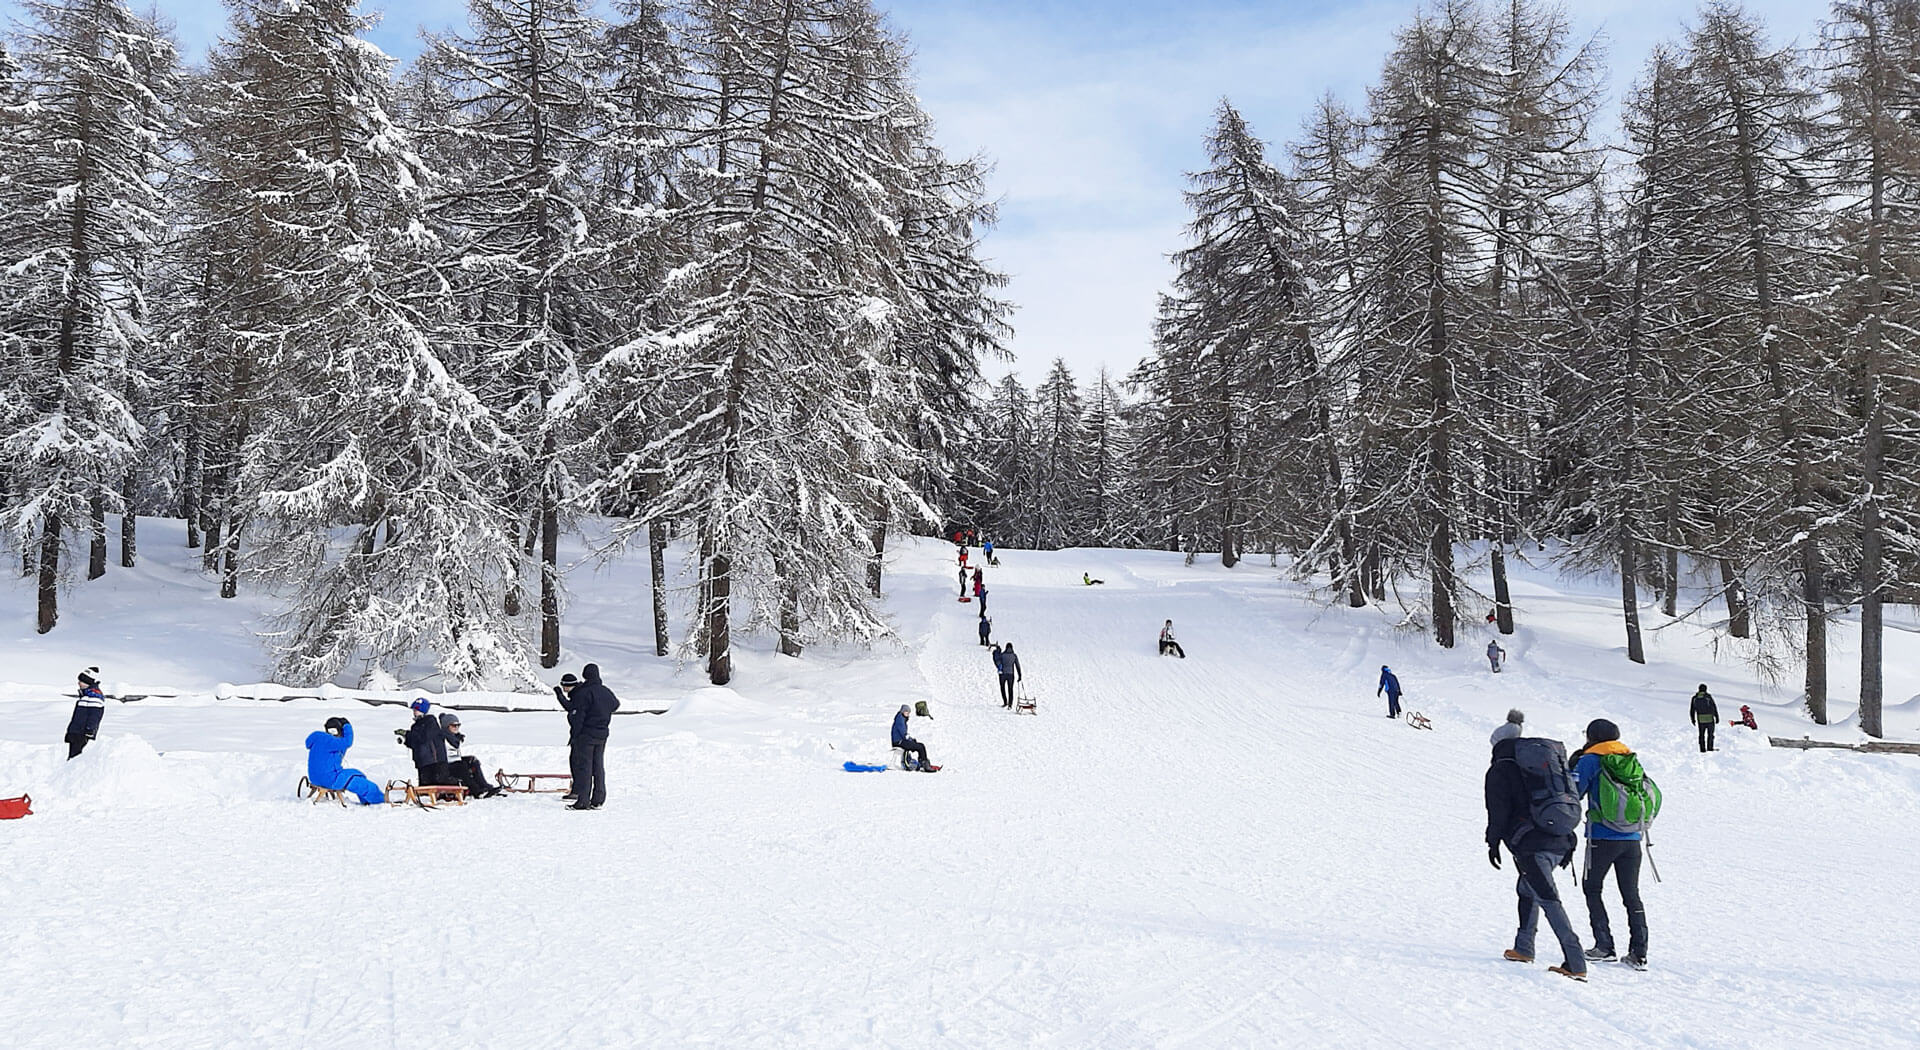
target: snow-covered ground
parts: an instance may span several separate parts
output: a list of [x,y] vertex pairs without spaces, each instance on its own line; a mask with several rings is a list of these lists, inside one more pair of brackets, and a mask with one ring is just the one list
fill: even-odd
[[[1818,730],[1687,625],[1652,635],[1645,668],[1624,661],[1610,587],[1523,569],[1509,670],[1487,674],[1478,630],[1444,653],[1378,611],[1320,607],[1258,559],[1231,571],[1152,552],[1007,552],[988,576],[996,637],[1017,643],[1040,716],[1019,717],[1000,709],[971,605],[956,603],[949,546],[904,545],[888,583],[901,646],[777,657],[756,641],[729,690],[654,658],[639,566],[576,573],[565,669],[596,659],[627,707],[669,711],[615,720],[607,809],[567,813],[553,796],[509,797],[438,812],[305,806],[291,800],[307,733],[340,712],[360,730],[350,760],[378,779],[412,774],[391,733],[408,715],[347,700],[250,701],[261,672],[259,604],[221,601],[192,577],[172,523],[148,522],[144,568],[75,587],[54,635],[33,636],[26,585],[0,582],[0,797],[31,791],[38,814],[0,825],[0,1043],[10,1047],[1336,1047],[1486,1047],[1520,1039],[1651,1048],[1920,1046],[1908,1004],[1920,873],[1920,758],[1768,749],[1762,734],[1722,727],[1720,754],[1697,755],[1684,707],[1695,683],[1710,683],[1726,716],[1751,703],[1765,733],[1851,737],[1849,726]],[[1512,875],[1489,869],[1481,841],[1486,735],[1516,705],[1534,731],[1576,742],[1590,717],[1613,717],[1667,792],[1654,852],[1665,882],[1647,883],[1652,970],[1599,965],[1586,986],[1498,959],[1513,934]],[[493,769],[561,771],[565,728],[557,712],[465,714],[471,748]],[[74,670],[96,662],[115,691],[182,694],[108,707],[102,739],[71,764],[60,743]],[[842,760],[885,761],[890,713],[923,698],[936,716],[913,724],[945,771],[846,774]],[[1393,664],[1433,733],[1387,720],[1372,685],[1381,663]],[[1903,630],[1890,634],[1889,696],[1920,694],[1920,642]],[[1171,616],[1191,659],[1157,658],[1153,638]],[[1889,713],[1896,737],[1915,739],[1920,707],[1908,700]]]

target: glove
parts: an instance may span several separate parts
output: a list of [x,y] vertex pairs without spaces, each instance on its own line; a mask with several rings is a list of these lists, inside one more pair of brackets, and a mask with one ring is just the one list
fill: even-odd
[[1488,852],[1488,857],[1490,862],[1495,869],[1501,869],[1502,863],[1499,846],[1496,842],[1489,845]]

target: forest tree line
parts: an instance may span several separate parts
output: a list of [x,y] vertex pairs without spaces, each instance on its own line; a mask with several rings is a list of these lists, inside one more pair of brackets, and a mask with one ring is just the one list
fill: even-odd
[[887,629],[877,604],[887,535],[933,524],[967,444],[958,432],[984,361],[1003,354],[1008,308],[976,242],[992,215],[978,162],[944,156],[914,95],[906,47],[865,0],[617,0],[604,20],[586,0],[472,0],[467,27],[435,38],[404,68],[363,39],[371,20],[350,0],[230,0],[230,24],[202,67],[184,64],[162,28],[118,0],[29,0],[0,68],[0,534],[36,587],[38,630],[55,629],[63,589],[109,572],[109,515],[119,515],[119,565],[136,562],[136,512],[179,516],[222,597],[257,588],[279,599],[274,673],[290,681],[377,680],[425,657],[450,683],[532,679],[561,653],[560,537],[583,513],[614,516],[613,552],[644,546],[652,564],[656,651],[670,651],[663,555],[669,529],[692,549],[699,596],[679,641],[718,684],[729,680],[734,629],[776,631],[787,654],[816,638],[873,638]]
[[1549,539],[1569,567],[1618,573],[1626,657],[1644,663],[1641,596],[1658,601],[1660,618],[1702,621],[1778,668],[1803,657],[1805,704],[1815,722],[1828,720],[1828,620],[1856,608],[1862,624],[1861,728],[1881,735],[1883,606],[1920,586],[1920,296],[1920,0],[1839,0],[1806,46],[1776,44],[1758,19],[1728,3],[1703,6],[1682,38],[1658,46],[1619,98],[1619,136],[1604,135],[1606,58],[1600,40],[1576,38],[1564,10],[1532,0],[1444,0],[1402,28],[1362,108],[1325,96],[1289,144],[1272,151],[1225,101],[1207,138],[1208,166],[1189,176],[1190,224],[1156,320],[1153,353],[1118,387],[1103,373],[1082,391],[1062,364],[1031,392],[1011,378],[996,389],[983,418],[984,490],[970,505],[987,532],[1005,544],[1149,546],[1217,554],[1230,567],[1249,552],[1284,552],[1326,576],[1329,593],[1346,604],[1397,603],[1442,646],[1454,646],[1462,619],[1491,611],[1501,633],[1514,632],[1508,553]]

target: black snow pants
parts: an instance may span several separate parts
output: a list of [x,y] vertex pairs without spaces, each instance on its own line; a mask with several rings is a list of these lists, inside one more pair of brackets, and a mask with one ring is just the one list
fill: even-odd
[[90,739],[85,734],[74,733],[65,735],[65,740],[69,747],[68,761],[77,756],[83,751]]
[[1001,674],[999,678],[999,688],[1004,707],[1010,708],[1014,706],[1015,680],[1014,676],[1009,674]]
[[1648,948],[1648,932],[1644,906],[1639,892],[1638,879],[1642,856],[1642,845],[1638,840],[1588,840],[1586,871],[1583,886],[1593,934],[1594,946],[1604,952],[1613,952],[1615,945],[1608,916],[1602,897],[1608,870],[1614,872],[1627,914],[1629,933],[1628,955],[1645,960]]
[[1710,722],[1698,723],[1698,734],[1699,750],[1704,753],[1715,750],[1715,732],[1718,720]]
[[607,790],[604,757],[607,740],[575,736],[570,759],[572,782],[577,805],[602,806],[606,800]]

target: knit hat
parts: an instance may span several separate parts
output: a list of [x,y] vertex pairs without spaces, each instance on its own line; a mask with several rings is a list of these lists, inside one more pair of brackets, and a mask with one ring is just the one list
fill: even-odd
[[1503,740],[1514,739],[1520,737],[1522,733],[1522,728],[1518,723],[1508,722],[1495,729],[1490,736],[1490,744],[1496,745]]
[[1586,729],[1586,740],[1589,747],[1602,742],[1619,740],[1620,732],[1616,724],[1607,719],[1595,719],[1589,723]]
[[77,679],[80,684],[89,687],[95,687],[99,685],[100,669],[96,666],[87,668],[78,674]]
[[424,714],[428,712],[431,706],[428,700],[422,696],[414,700],[410,706],[411,710],[419,714]]
[[1524,724],[1524,713],[1517,709],[1510,709],[1506,717],[1506,722],[1518,726]]
[[568,687],[580,684],[580,679],[571,673],[566,673],[561,676],[560,685],[563,687]]
[[444,712],[439,717],[440,724],[444,727],[456,726],[461,724],[458,715],[452,712]]

